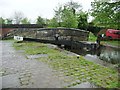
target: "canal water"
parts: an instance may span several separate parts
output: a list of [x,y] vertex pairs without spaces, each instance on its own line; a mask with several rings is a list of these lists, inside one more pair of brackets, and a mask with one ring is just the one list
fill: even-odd
[[90,60],[88,61],[92,61],[96,63],[101,64],[104,66],[115,66],[116,67],[117,65],[117,68],[119,63],[120,65],[120,48],[116,48],[108,46],[102,46],[98,49],[92,50],[85,50],[84,48],[82,49],[71,49],[67,47],[65,49],[72,52],[76,53],[85,57],[85,59]]

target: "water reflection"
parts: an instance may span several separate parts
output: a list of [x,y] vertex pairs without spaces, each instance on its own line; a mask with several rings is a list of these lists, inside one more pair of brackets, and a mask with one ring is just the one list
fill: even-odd
[[[93,59],[93,57],[96,58],[97,61],[99,59],[104,61],[107,62],[114,64],[116,64],[120,63],[120,49],[116,48],[114,48],[107,46],[101,46],[100,48],[96,50],[92,50],[88,51],[83,48],[84,49],[73,49],[66,47],[65,49],[76,53],[83,56],[88,56],[88,55],[92,57]],[[88,59],[90,59],[89,57]]]
[[100,59],[108,62],[114,64],[120,63],[120,49],[118,49],[110,47],[101,47],[101,50],[99,51],[100,53],[99,57]]

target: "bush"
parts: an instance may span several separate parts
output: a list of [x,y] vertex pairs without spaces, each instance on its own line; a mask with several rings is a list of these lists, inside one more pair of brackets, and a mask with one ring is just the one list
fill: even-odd
[[96,41],[97,37],[91,32],[89,34],[89,41]]

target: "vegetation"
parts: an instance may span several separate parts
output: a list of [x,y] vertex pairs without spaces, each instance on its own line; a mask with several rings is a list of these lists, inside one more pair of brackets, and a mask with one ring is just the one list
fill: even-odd
[[94,20],[93,21],[96,26],[100,26],[109,28],[120,29],[119,20],[120,18],[119,5],[120,2],[116,0],[104,0],[106,1],[100,0],[93,0],[95,1],[91,3],[92,8],[91,13],[91,14],[94,18]]
[[13,16],[14,22],[16,24],[20,24],[22,19],[24,18],[24,16],[22,12],[15,12]]
[[90,32],[89,35],[89,41],[94,42],[95,42],[97,38],[94,34]]
[[48,27],[59,27],[60,26],[59,23],[58,24],[56,18],[52,18],[49,22]]
[[21,21],[22,24],[30,24],[30,20],[28,20],[27,16],[25,19],[24,17]]
[[45,23],[44,19],[40,16],[38,16],[37,19],[36,24],[40,24],[41,26],[45,24]]
[[107,41],[102,41],[101,44],[112,45],[113,46],[120,47],[120,41],[115,40],[117,41],[111,40]]
[[5,24],[5,20],[1,17],[0,18],[0,24]]
[[6,19],[6,24],[12,24],[12,21],[14,20],[10,19]]
[[87,25],[88,24],[87,20],[88,14],[85,13],[87,12],[83,12],[81,8],[81,4],[80,6],[78,3],[71,1],[72,2],[68,2],[63,5],[59,5],[54,11],[55,11],[55,14],[51,22],[51,23],[55,23],[57,24],[52,24],[54,28],[55,27],[61,27],[74,28],[78,28],[86,30],[87,28],[86,24]]
[[88,28],[88,23],[87,19],[88,17],[88,13],[84,12],[80,12],[78,15],[78,28],[80,29],[87,30]]
[[[76,2],[71,1],[69,2],[68,2],[62,5],[57,5],[59,6],[54,9],[55,14],[53,18],[51,19],[47,19],[43,18],[40,16],[39,15],[36,19],[36,23],[35,21],[36,24],[45,25],[45,24],[49,27],[60,27],[75,28],[79,28],[85,30],[83,29],[87,30],[87,26],[88,22],[87,21],[88,15],[85,11],[84,13],[81,8],[82,8],[81,5],[80,5]],[[0,21],[2,22],[0,23],[7,24],[13,24],[11,23],[18,24],[30,24],[30,20],[26,17],[25,18],[22,12],[15,12],[12,19],[4,19],[1,17]]]
[[120,84],[118,81],[118,72],[115,70],[102,66],[86,60],[81,56],[79,58],[75,56],[69,56],[62,52],[57,48],[49,48],[47,44],[38,43],[32,42],[24,42],[22,43],[14,43],[14,47],[18,50],[24,50],[26,54],[48,54],[48,57],[44,57],[38,58],[38,60],[46,63],[53,67],[54,69],[62,72],[67,76],[74,77],[74,79],[79,80],[81,81],[79,82],[76,81],[76,82],[68,86],[68,87],[76,85],[87,81],[91,82],[100,87],[109,88],[118,88]]
[[[62,17],[61,15],[62,19],[61,22],[62,20],[62,25],[63,27],[72,28],[77,28],[77,22],[78,24],[77,19],[77,18],[75,14],[74,15],[73,10],[66,7],[65,7],[62,12]],[[69,17],[68,18],[68,16],[69,16]]]
[[[101,29],[110,28],[116,29],[120,29],[119,19],[120,15],[119,8],[119,1],[115,0],[114,1],[112,0],[93,0],[95,1],[91,2],[92,9],[91,10],[87,12],[83,12],[82,7],[79,3],[71,1],[61,5],[57,5],[57,6],[54,10],[55,14],[53,18],[49,19],[45,19],[40,16],[39,16],[35,19],[38,20],[34,23],[39,24],[43,25],[46,24],[47,24],[48,27],[63,27],[74,28],[78,28],[80,29],[92,31],[94,33],[98,33]],[[18,24],[22,23],[25,24],[29,24],[30,22],[28,18],[26,17],[25,19],[22,12],[15,12],[13,16],[13,18],[7,18],[5,19],[1,17],[0,19],[0,23],[6,24],[10,24],[13,23]],[[94,18],[89,24],[88,22],[88,16],[92,16]]]

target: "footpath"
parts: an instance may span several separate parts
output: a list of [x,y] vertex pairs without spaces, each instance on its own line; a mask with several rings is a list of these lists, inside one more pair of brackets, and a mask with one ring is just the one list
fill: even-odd
[[36,60],[26,59],[25,54],[24,56],[21,52],[17,52],[12,46],[12,42],[5,41],[1,41],[2,47],[0,51],[2,53],[1,56],[2,57],[1,60],[3,61],[0,61],[2,65],[1,67],[2,67],[0,71],[1,75],[0,77],[2,80],[2,88],[57,88],[64,87],[66,85],[60,77],[55,74],[57,73],[53,70],[46,64],[42,62]]
[[[76,82],[70,77],[64,76],[63,74],[54,70],[48,66],[48,65],[33,58],[29,59],[21,52],[23,51],[17,51],[13,48],[12,43],[14,42],[8,41],[0,41],[0,46],[3,46],[1,47],[0,48],[0,58],[1,56],[0,63],[0,67],[1,65],[0,72],[0,89],[3,88],[63,88],[67,86],[73,82]],[[80,85],[75,87],[75,88],[89,88],[93,87],[88,83],[84,83]],[[35,60],[30,60],[33,59]],[[74,88],[74,87],[70,87],[73,88]]]

